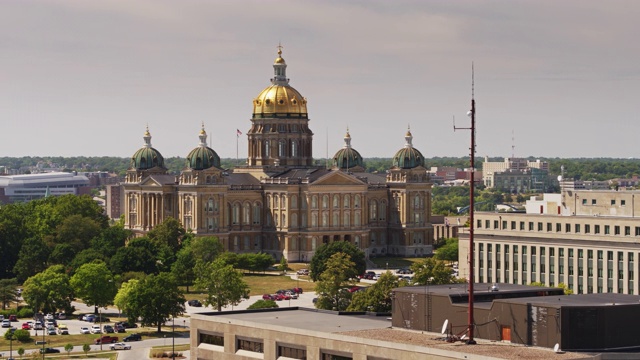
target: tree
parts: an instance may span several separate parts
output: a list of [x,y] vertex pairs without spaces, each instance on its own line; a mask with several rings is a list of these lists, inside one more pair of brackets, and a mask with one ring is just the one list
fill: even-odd
[[279,307],[275,301],[273,300],[267,300],[259,299],[254,303],[250,305],[247,309],[260,309],[273,308],[277,308]]
[[454,261],[458,261],[458,238],[448,238],[444,240],[445,244],[439,247],[435,254],[436,259],[440,260],[453,262]]
[[349,255],[344,253],[339,252],[334,254],[327,260],[325,268],[321,274],[318,282],[316,286],[316,291],[319,295],[316,307],[320,309],[343,311],[348,307],[351,299],[351,293],[347,290],[355,284],[354,277],[354,273],[355,263],[351,260]]
[[17,290],[17,281],[14,277],[13,279],[0,279],[0,302],[2,302],[2,309],[5,310],[7,305],[13,302],[19,302],[19,296]]
[[288,269],[288,264],[287,260],[283,255],[280,262],[280,263],[278,266],[278,270],[285,273]]
[[411,282],[416,285],[425,285],[427,284],[432,285],[457,283],[457,281],[448,267],[446,267],[444,261],[439,260],[432,258],[426,258],[421,261],[411,264],[411,270],[415,272]]
[[85,353],[85,357],[88,356],[88,353],[91,349],[90,345],[85,343],[82,348],[84,353]]
[[72,313],[71,301],[74,297],[72,288],[70,284],[69,278],[62,265],[53,265],[44,271],[29,278],[24,282],[22,296],[25,302],[29,304],[36,312],[41,311],[45,313],[54,312],[59,309],[65,310],[68,313]]
[[310,276],[313,281],[319,280],[322,273],[325,270],[328,259],[336,253],[340,252],[349,256],[354,265],[353,270],[349,275],[350,277],[354,277],[365,272],[366,266],[365,256],[363,252],[354,245],[349,242],[340,241],[336,241],[318,247],[316,252],[310,263]]
[[221,258],[208,264],[203,264],[197,272],[198,276],[195,283],[196,288],[206,292],[205,305],[210,305],[221,311],[223,306],[232,305],[236,305],[243,299],[248,297],[250,291],[249,287],[243,279],[242,272],[235,270],[232,266],[225,263]]
[[130,311],[129,307],[131,302],[131,295],[136,286],[139,284],[139,280],[135,279],[132,279],[122,284],[116,295],[114,299],[114,304],[118,307],[119,311],[125,313],[130,320],[135,320],[130,318]]
[[119,248],[114,256],[110,260],[110,267],[114,272],[119,274],[131,271],[140,271],[149,274],[158,272],[159,265],[158,260],[164,265],[166,265],[160,254],[161,252],[170,251],[166,245],[164,246],[156,244],[145,237],[137,238],[131,240],[126,247]]
[[178,288],[177,282],[173,276],[169,273],[164,272],[157,275],[150,275],[143,279],[130,292],[128,308],[130,317],[137,318],[141,318],[141,322],[143,326],[156,326],[158,333],[162,331],[161,326],[172,317],[180,315],[184,312],[185,308],[184,303],[186,301],[182,293]]
[[24,224],[27,211],[27,206],[23,204],[10,204],[0,206],[0,278],[10,278],[15,276],[14,269],[16,262],[19,257],[19,253],[25,239],[29,238],[29,228]]
[[196,237],[190,240],[191,251],[195,260],[205,263],[211,262],[224,252],[224,247],[217,237],[211,237],[205,236],[203,237]]
[[104,262],[95,262],[82,265],[70,279],[70,283],[75,291],[76,296],[82,299],[86,305],[95,307],[95,312],[97,315],[99,307],[106,307],[113,304],[114,297],[118,291],[111,272]]
[[21,347],[19,348],[18,348],[17,352],[20,357],[21,359],[23,355],[24,355],[25,351],[25,349]]
[[392,305],[391,294],[392,290],[406,285],[406,281],[400,281],[398,277],[392,274],[389,270],[381,275],[377,282],[364,291],[359,291],[354,293],[351,303],[347,309],[347,311],[360,311],[383,312],[391,312],[391,303]]
[[25,241],[20,251],[13,270],[16,275],[19,282],[21,282],[34,275],[46,269],[46,265],[50,250],[49,250],[44,242],[37,238],[27,238]]
[[186,244],[177,252],[176,257],[176,261],[172,265],[171,272],[178,281],[180,285],[186,286],[186,292],[189,293],[189,285],[191,285],[194,280],[195,276],[194,268],[196,264],[190,245]]
[[168,217],[160,224],[152,229],[147,235],[150,240],[159,244],[165,245],[172,249],[174,254],[180,249],[182,238],[185,234],[185,230],[177,219],[170,217]]
[[565,283],[562,282],[557,284],[557,287],[562,288],[564,290],[564,294],[567,295],[571,295],[573,294],[573,290],[568,287]]
[[68,343],[64,346],[64,348],[68,355],[67,354],[68,358],[70,356],[70,352],[72,351],[74,346],[72,345],[74,344]]

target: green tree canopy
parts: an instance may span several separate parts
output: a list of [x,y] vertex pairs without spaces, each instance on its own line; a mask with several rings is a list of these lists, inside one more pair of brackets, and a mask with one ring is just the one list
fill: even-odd
[[247,309],[251,310],[256,309],[279,308],[277,307],[279,307],[275,301],[273,300],[267,300],[259,299],[248,307]]
[[17,290],[17,281],[14,277],[13,279],[0,279],[0,301],[2,304],[2,309],[5,310],[8,305],[13,302],[18,303],[19,297]]
[[43,241],[35,237],[33,238],[26,239],[19,253],[17,262],[15,263],[14,272],[16,275],[19,282],[23,281],[29,277],[34,275],[46,269],[49,255],[49,250]]
[[186,292],[189,293],[189,287],[195,279],[195,268],[196,262],[194,256],[193,256],[191,247],[189,243],[185,243],[176,255],[176,261],[172,265],[171,272],[174,276],[180,285],[186,286]]
[[392,303],[391,296],[392,290],[406,285],[406,281],[400,281],[399,278],[389,271],[383,272],[377,282],[364,291],[358,291],[353,295],[351,303],[347,309],[347,311],[359,311],[382,312],[391,312],[391,307]]
[[196,261],[200,261],[204,263],[208,263],[214,261],[218,256],[224,252],[224,247],[217,237],[211,236],[203,236],[201,237],[196,237],[190,240],[190,245],[193,256]]
[[319,280],[316,285],[316,293],[318,293],[318,300],[315,306],[320,309],[340,311],[346,310],[349,305],[351,298],[351,293],[347,290],[355,284],[354,277],[354,272],[355,264],[347,253],[338,252],[334,254],[327,260],[326,265],[320,276]]
[[411,282],[416,285],[427,285],[425,284],[433,285],[457,283],[457,279],[453,276],[452,271],[445,265],[444,261],[433,258],[426,258],[421,261],[413,263],[410,269],[415,272]]
[[195,284],[197,288],[206,293],[206,298],[204,302],[207,305],[211,305],[220,312],[224,306],[231,305],[237,305],[243,298],[248,298],[250,289],[244,280],[241,272],[235,269],[230,265],[226,264],[221,258],[210,263],[199,265],[200,269],[197,272],[198,276]]
[[132,302],[131,297],[134,290],[139,284],[139,280],[135,279],[131,279],[123,283],[117,293],[114,299],[114,304],[120,311],[128,315],[129,320],[134,320],[132,323],[136,320],[130,318],[130,309],[129,307]]
[[348,274],[352,279],[366,271],[366,263],[364,253],[354,245],[349,242],[341,241],[335,241],[318,247],[310,263],[310,276],[313,281],[318,281],[321,275],[324,271],[328,260],[333,255],[340,252],[349,256],[350,260],[354,265],[352,269]]
[[99,307],[106,307],[113,304],[114,298],[117,292],[116,284],[113,278],[113,275],[104,262],[86,263],[80,267],[70,279],[70,283],[75,291],[76,296],[82,299],[86,305],[95,307],[96,314]]
[[168,246],[175,254],[180,248],[182,239],[185,234],[185,230],[177,219],[170,217],[168,217],[160,224],[152,229],[147,235],[150,240],[159,244]]
[[156,275],[150,275],[141,281],[131,290],[127,307],[132,318],[141,318],[141,322],[143,326],[156,326],[158,333],[162,331],[161,326],[172,317],[180,315],[185,311],[185,299],[182,293],[178,288],[177,280],[169,273],[163,272]]
[[116,274],[133,271],[140,271],[148,274],[157,273],[160,266],[164,266],[163,254],[169,251],[168,247],[156,244],[145,237],[130,239],[128,246],[117,249],[116,253],[110,260],[110,267]]
[[440,260],[453,262],[454,261],[458,261],[458,238],[444,238],[445,244],[438,248],[435,254],[436,259]]
[[45,313],[54,312],[59,309],[61,309],[71,313],[71,302],[74,297],[73,290],[70,284],[69,278],[62,265],[53,265],[45,270],[29,278],[24,282],[22,296],[25,302],[31,306],[36,311],[41,311]]

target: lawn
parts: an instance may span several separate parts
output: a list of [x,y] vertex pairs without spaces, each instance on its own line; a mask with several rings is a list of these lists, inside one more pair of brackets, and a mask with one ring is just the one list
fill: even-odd
[[421,261],[426,258],[410,258],[388,257],[377,257],[369,259],[375,263],[378,268],[383,269],[389,268],[390,269],[394,269],[406,267],[410,267],[413,263]]
[[[276,274],[246,274],[243,279],[250,286],[250,296],[260,295],[267,293],[273,294],[280,289],[290,289],[294,287],[301,287],[306,292],[315,290],[315,283],[309,281],[309,276],[300,276],[300,280],[298,281],[287,276]],[[190,287],[190,292],[185,294],[186,300],[197,299],[202,301],[206,298],[204,294]]]

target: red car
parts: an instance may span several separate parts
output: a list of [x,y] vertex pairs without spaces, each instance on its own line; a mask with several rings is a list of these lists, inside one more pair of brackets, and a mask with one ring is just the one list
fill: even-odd
[[12,314],[10,315],[9,316],[9,321],[13,322],[17,322],[18,321],[17,316],[18,315]]
[[22,324],[22,329],[25,330],[30,330],[31,328],[29,324],[25,322],[25,323]]
[[264,294],[262,298],[264,300],[276,300],[276,297],[272,295],[268,294]]

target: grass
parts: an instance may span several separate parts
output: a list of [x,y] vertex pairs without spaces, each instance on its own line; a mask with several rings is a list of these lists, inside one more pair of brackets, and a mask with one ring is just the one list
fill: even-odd
[[[289,289],[295,287],[301,287],[304,292],[313,291],[315,288],[315,283],[309,281],[309,276],[300,276],[300,281],[290,278],[292,277],[276,274],[251,274],[244,276],[244,280],[249,285],[250,291],[250,296],[260,295],[267,293],[272,294],[281,289]],[[190,287],[190,292],[184,296],[189,300],[196,299],[202,301],[205,299],[206,295]]]

